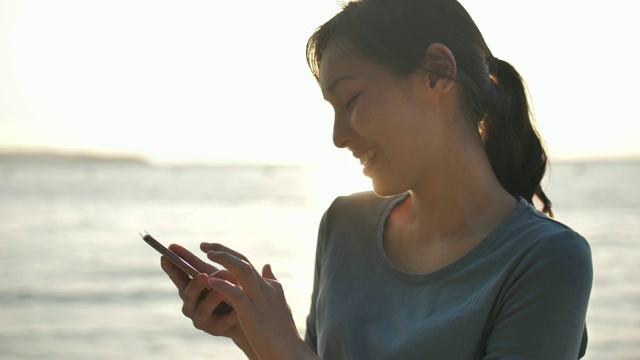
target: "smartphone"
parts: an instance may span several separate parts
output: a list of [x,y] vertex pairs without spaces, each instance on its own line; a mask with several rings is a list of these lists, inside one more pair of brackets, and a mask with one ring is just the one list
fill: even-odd
[[[200,272],[183,259],[163,245],[145,231],[139,233],[145,242],[171,261],[175,265],[192,278],[199,274]],[[232,311],[233,309],[228,303],[222,302],[213,312],[214,315],[223,315]],[[205,297],[211,290],[211,288],[207,287],[200,296],[201,299]]]

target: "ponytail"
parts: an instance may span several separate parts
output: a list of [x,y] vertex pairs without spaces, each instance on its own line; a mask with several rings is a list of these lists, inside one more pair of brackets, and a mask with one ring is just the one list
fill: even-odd
[[533,123],[533,115],[530,110],[524,83],[522,78],[513,66],[506,62],[498,59],[493,59],[490,63],[493,90],[487,100],[486,113],[481,123],[481,128],[486,151],[495,174],[502,185],[512,196],[522,196],[532,204],[535,196],[542,204],[542,211],[553,217],[551,202],[542,189],[540,184],[545,172],[548,160],[542,141]]

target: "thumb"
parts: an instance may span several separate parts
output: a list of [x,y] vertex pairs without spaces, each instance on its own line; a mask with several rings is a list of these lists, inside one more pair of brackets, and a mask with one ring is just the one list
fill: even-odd
[[265,264],[263,267],[262,272],[262,277],[268,279],[273,280],[277,280],[275,276],[272,271],[271,267],[269,264]]

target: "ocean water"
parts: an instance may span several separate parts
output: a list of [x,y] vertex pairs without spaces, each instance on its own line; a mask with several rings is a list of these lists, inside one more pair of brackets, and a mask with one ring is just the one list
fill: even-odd
[[[337,186],[327,190],[327,185],[337,183],[326,169],[302,167],[239,166],[170,168],[131,163],[106,162],[0,163],[0,359],[243,359],[243,354],[227,339],[213,337],[195,329],[181,311],[181,302],[174,287],[159,267],[159,255],[139,238],[138,231],[145,229],[163,243],[179,243],[195,251],[201,241],[222,242],[243,253],[257,266],[269,262],[284,287],[298,327],[302,332],[309,303],[317,227],[323,211],[335,195],[355,190]],[[587,238],[593,250],[595,277],[588,318],[590,341],[586,359],[640,359],[640,255],[640,162],[628,161],[560,162],[553,164],[546,186],[558,219],[568,224]]]

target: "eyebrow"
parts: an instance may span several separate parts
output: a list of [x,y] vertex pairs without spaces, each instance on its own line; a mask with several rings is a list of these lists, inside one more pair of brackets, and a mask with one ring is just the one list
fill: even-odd
[[340,82],[344,80],[351,79],[355,79],[353,76],[349,75],[343,75],[345,76],[341,76],[333,80],[326,89],[326,93],[329,94],[331,94],[335,89]]

